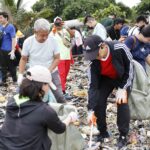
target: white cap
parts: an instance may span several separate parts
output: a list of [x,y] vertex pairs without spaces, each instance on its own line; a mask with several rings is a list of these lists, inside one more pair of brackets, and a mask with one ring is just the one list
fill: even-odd
[[61,21],[62,21],[62,18],[58,16],[54,18],[54,22],[56,22],[57,19]]
[[52,81],[51,73],[50,72],[46,67],[40,65],[36,65],[32,67],[27,70],[27,72],[30,72],[31,73],[31,77],[30,75],[27,75],[27,78],[30,80],[41,82],[46,83],[48,83],[53,90],[56,90],[57,89],[53,82]]

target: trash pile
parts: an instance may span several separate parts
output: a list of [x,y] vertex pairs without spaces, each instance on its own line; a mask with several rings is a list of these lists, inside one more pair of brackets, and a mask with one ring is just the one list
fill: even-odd
[[[92,139],[90,144],[92,145],[90,149],[89,147],[89,143],[91,136],[90,137],[91,132],[91,128],[92,127],[87,124],[87,101],[88,81],[86,72],[87,66],[86,62],[85,64],[82,57],[79,57],[75,58],[75,63],[71,68],[69,75],[67,79],[67,90],[70,95],[74,97],[73,98],[72,100],[68,101],[68,104],[72,104],[72,105],[76,106],[77,109],[79,114],[79,122],[74,123],[78,128],[82,135],[85,140],[85,149],[83,150],[97,150],[101,149],[106,150],[115,150],[117,149],[116,145],[119,135],[116,122],[116,116],[117,112],[116,105],[113,98],[109,98],[108,102],[107,111],[107,123],[108,131],[110,135],[110,138],[105,140],[104,143],[102,143],[96,142],[97,134],[98,136],[99,132],[95,126],[92,129],[92,135],[93,133]],[[131,120],[130,124],[130,128],[128,140],[128,145],[122,149],[125,150],[150,150],[150,120]],[[7,101],[7,99],[13,95],[16,91],[16,89],[17,85],[12,84],[8,79],[8,85],[10,86],[4,87],[0,87],[0,128],[2,124],[4,119],[5,113],[5,108]]]

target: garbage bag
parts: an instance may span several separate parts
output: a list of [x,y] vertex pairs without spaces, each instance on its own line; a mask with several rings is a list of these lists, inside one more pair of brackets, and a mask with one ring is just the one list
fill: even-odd
[[[51,150],[83,150],[84,144],[84,140],[81,134],[78,130],[76,126],[72,125],[69,125],[66,129],[66,131],[62,134],[56,134],[50,130],[48,130],[48,135],[49,137],[52,141],[52,145]],[[57,113],[61,120],[64,120],[68,115],[71,111],[77,112],[75,111],[77,111],[75,107],[71,105],[55,103],[49,103],[49,104]]]
[[150,119],[150,108],[150,79],[147,75],[145,71],[141,65],[138,62],[134,61],[133,60],[134,66],[134,74],[133,85],[131,93],[129,97],[129,104],[131,119],[144,120]]

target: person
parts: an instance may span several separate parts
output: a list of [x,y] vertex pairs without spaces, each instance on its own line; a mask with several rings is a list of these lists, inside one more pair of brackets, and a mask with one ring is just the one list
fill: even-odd
[[73,97],[66,92],[66,87],[67,77],[70,69],[70,65],[74,63],[73,62],[71,51],[71,38],[69,32],[63,27],[64,23],[62,19],[63,18],[56,16],[58,17],[54,18],[54,28],[53,28],[51,33],[49,34],[52,36],[56,39],[59,45],[60,49],[60,60],[58,65],[58,69],[61,81],[62,91],[64,95],[65,99],[69,100]]
[[120,31],[124,23],[124,20],[120,18],[116,18],[115,20],[114,18],[114,22],[113,25],[107,28],[107,33],[109,37],[113,40],[119,40],[120,38]]
[[113,14],[111,14],[107,17],[102,19],[101,22],[102,25],[106,28],[113,25],[113,22],[116,17],[116,15],[112,13]]
[[20,90],[18,94],[9,99],[6,109],[6,116],[2,127],[0,133],[0,149],[3,150],[50,150],[51,145],[51,141],[48,136],[48,128],[57,134],[61,134],[65,131],[67,126],[72,122],[76,121],[78,115],[74,112],[71,112],[63,122],[58,117],[56,113],[51,107],[51,106],[46,103],[42,101],[44,94],[49,91],[49,87],[54,89],[55,91],[56,87],[51,79],[51,75],[49,71],[45,66],[35,65],[27,70],[27,73],[20,86]]
[[84,45],[85,49],[84,54],[85,60],[91,61],[90,67],[88,71],[90,77],[88,95],[88,122],[91,122],[93,117],[93,112],[97,118],[97,126],[100,133],[98,137],[98,141],[103,142],[105,138],[109,138],[109,134],[107,130],[106,117],[107,99],[110,94],[115,87],[117,90],[116,94],[117,112],[117,123],[119,131],[119,137],[117,145],[119,149],[127,144],[127,135],[129,130],[130,114],[129,110],[128,101],[127,101],[131,88],[133,76],[133,69],[132,56],[128,48],[122,43],[117,42],[113,41],[103,41],[100,37],[96,35],[92,35],[85,40]]
[[69,34],[70,32],[71,40],[72,48],[71,49],[72,51],[72,55],[76,56],[79,55],[83,54],[83,46],[82,48],[83,44],[83,38],[81,34],[81,32],[78,28],[74,27],[72,27],[68,29]]
[[84,20],[84,24],[89,27],[88,28],[88,29],[92,29],[93,31],[92,30],[92,35],[96,35],[100,36],[104,41],[107,37],[107,33],[105,28],[102,24],[97,22],[93,16],[87,15]]
[[146,72],[146,62],[149,66],[150,64],[150,25],[146,25],[148,26],[145,26],[139,34],[134,36],[129,36],[125,41],[126,46],[129,48],[133,56],[133,60],[134,59],[142,65]]
[[14,84],[17,80],[16,69],[15,63],[14,65],[15,53],[15,49],[16,41],[15,36],[16,34],[14,26],[10,23],[9,22],[9,18],[8,13],[4,12],[0,12],[0,32],[2,32],[3,33],[1,42],[0,51],[0,59],[2,75],[2,84],[0,85],[8,85],[6,84],[7,76],[7,71],[9,71],[12,77]]
[[60,56],[59,47],[56,40],[53,37],[49,36],[50,27],[50,23],[45,19],[41,18],[42,19],[37,19],[34,24],[34,35],[31,36],[27,38],[24,42],[22,50],[21,58],[19,63],[19,67],[18,84],[20,84],[23,78],[23,73],[24,73],[27,62],[28,62],[28,66],[31,67],[35,65],[42,65],[48,68],[49,68],[49,70],[52,74],[52,79],[55,84],[57,88],[57,90],[56,91],[52,90],[53,93],[56,98],[57,102],[61,103],[65,103],[65,100],[63,96],[58,69],[57,67],[60,59]]
[[128,36],[134,35],[138,35],[142,29],[147,23],[147,20],[145,16],[141,15],[136,18],[136,22],[135,26],[130,29],[128,33]]

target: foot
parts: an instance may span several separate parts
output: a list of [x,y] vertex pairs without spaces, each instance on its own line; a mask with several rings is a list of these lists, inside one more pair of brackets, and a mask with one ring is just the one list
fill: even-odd
[[120,149],[127,145],[127,140],[126,136],[120,136],[118,140],[117,146],[119,150]]
[[106,131],[106,132],[102,134],[100,133],[97,138],[97,142],[104,142],[105,140],[106,139],[110,137],[109,133]]

